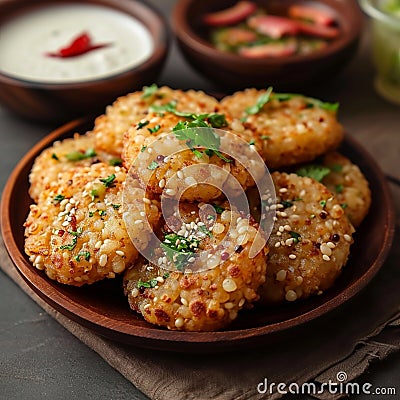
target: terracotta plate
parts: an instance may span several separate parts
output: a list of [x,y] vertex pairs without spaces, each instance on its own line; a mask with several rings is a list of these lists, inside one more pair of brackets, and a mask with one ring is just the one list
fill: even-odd
[[59,284],[51,280],[31,266],[23,251],[24,235],[23,223],[27,215],[31,201],[28,195],[28,176],[35,157],[45,148],[51,145],[53,141],[70,136],[75,132],[84,132],[92,126],[93,120],[77,120],[62,127],[46,137],[29,151],[12,173],[4,190],[1,207],[1,225],[3,237],[8,251],[16,267],[29,286],[43,299],[58,311],[99,334],[115,340],[143,347],[164,350],[186,352],[202,352],[227,350],[244,346],[257,346],[284,337],[287,332],[330,311],[345,302],[361,290],[374,276],[380,268],[388,254],[392,242],[394,229],[394,214],[387,184],[384,176],[371,156],[353,139],[347,136],[340,150],[354,162],[358,164],[368,179],[372,189],[372,202],[371,211],[356,234],[350,258],[343,272],[332,289],[320,296],[296,303],[287,304],[267,310],[259,308],[243,313],[228,330],[210,333],[169,331],[150,325],[128,308],[127,302],[123,295],[120,279],[109,280],[87,287],[77,288]]

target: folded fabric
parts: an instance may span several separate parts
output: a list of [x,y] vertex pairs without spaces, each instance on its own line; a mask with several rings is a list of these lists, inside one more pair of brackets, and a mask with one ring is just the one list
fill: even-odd
[[[312,382],[318,387],[328,380],[336,381],[338,372],[345,372],[349,381],[361,375],[372,361],[384,358],[394,351],[400,350],[400,320],[399,305],[400,277],[397,271],[400,247],[394,246],[383,268],[365,290],[339,308],[320,318],[286,333],[281,342],[253,350],[242,349],[238,352],[202,355],[183,354],[175,355],[170,353],[138,348],[111,341],[101,337],[56,311],[36,295],[23,280],[9,258],[1,240],[0,247],[0,266],[30,297],[70,332],[95,351],[146,395],[155,400],[186,399],[266,399],[278,399],[283,393],[264,391],[270,383],[280,384]],[[336,399],[345,394],[334,395],[325,392],[314,396],[321,399]],[[399,230],[395,238],[395,243],[400,240]]]

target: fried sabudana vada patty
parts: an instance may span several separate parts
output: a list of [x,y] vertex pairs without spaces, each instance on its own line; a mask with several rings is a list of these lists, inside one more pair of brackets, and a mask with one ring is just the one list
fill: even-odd
[[343,128],[337,120],[336,111],[329,110],[323,107],[322,102],[299,95],[288,95],[286,100],[277,100],[272,93],[270,100],[263,106],[249,114],[246,110],[255,107],[267,90],[245,89],[221,100],[221,113],[226,112],[234,119],[229,126],[239,133],[250,131],[253,137],[254,146],[265,161],[268,167],[274,169],[312,160],[328,151],[336,148],[343,138]]
[[[128,170],[133,167],[143,183],[151,192],[159,194],[163,193],[167,195],[170,191],[172,197],[182,186],[189,187],[182,194],[182,201],[210,201],[221,196],[223,191],[234,194],[255,184],[252,176],[241,161],[251,163],[251,169],[256,178],[264,173],[264,167],[262,161],[254,151],[237,136],[221,137],[221,143],[233,153],[239,155],[239,161],[227,155],[220,157],[214,151],[210,154],[206,151],[199,149],[195,151],[190,150],[185,140],[178,139],[179,132],[173,130],[179,123],[184,122],[185,118],[166,111],[161,117],[156,111],[148,114],[150,122],[145,127],[133,126],[125,133],[125,143],[122,157],[125,166]],[[228,179],[230,173],[235,180]],[[242,188],[237,188],[236,180]],[[169,183],[170,187],[164,191]],[[153,133],[154,128],[158,131]],[[192,166],[197,168],[186,168]]]
[[152,85],[153,91],[149,88],[126,95],[119,98],[111,105],[106,108],[105,114],[100,116],[96,119],[93,131],[95,136],[96,146],[97,151],[111,152],[115,156],[119,158],[123,150],[124,142],[124,133],[131,125],[135,125],[141,121],[145,123],[148,112],[151,105],[163,105],[172,102],[176,102],[176,107],[178,111],[184,111],[196,113],[205,113],[214,112],[218,107],[218,101],[214,98],[201,91],[190,90],[186,91],[180,90],[175,90],[165,86],[158,88]]
[[[122,193],[126,176],[124,169],[120,167],[114,167],[101,163],[73,168],[59,174],[57,180],[51,184],[49,188],[42,192],[36,204],[30,206],[30,212],[25,223],[25,251],[30,260],[37,269],[42,270],[51,278],[61,283],[79,286],[93,283],[105,278],[113,278],[137,259],[138,254],[129,237],[123,220]],[[158,207],[146,205],[148,220],[155,222],[159,219]],[[138,236],[142,232],[138,227]]]
[[342,207],[325,186],[308,177],[301,177],[295,174],[273,172],[272,177],[275,185],[277,198],[276,209],[276,218],[272,233],[268,240],[270,251],[268,257],[268,265],[265,282],[258,291],[261,304],[269,304],[295,300],[308,297],[314,294],[320,294],[332,285],[346,263],[353,240],[352,236],[354,229],[346,216]]
[[[267,246],[262,242],[260,252],[253,258],[249,257],[250,248],[261,238],[257,232],[258,226],[252,218],[245,217],[239,212],[226,209],[220,214],[212,214],[199,217],[205,211],[196,204],[185,204],[180,212],[182,223],[173,215],[169,223],[178,230],[177,234],[169,233],[161,237],[164,246],[171,248],[180,245],[192,250],[193,254],[187,254],[186,266],[196,265],[195,255],[199,254],[199,260],[203,266],[203,270],[192,273],[185,269],[177,270],[180,257],[186,257],[181,253],[172,262],[167,254],[160,250],[158,262],[152,263],[142,259],[126,271],[124,278],[124,288],[132,309],[141,313],[148,322],[174,330],[195,331],[211,331],[221,329],[236,319],[239,311],[244,307],[248,307],[258,299],[257,289],[265,280]],[[204,251],[198,254],[197,248]]]
[[331,152],[323,156],[322,164],[330,169],[330,173],[325,176],[321,181],[334,195],[338,202],[344,207],[344,211],[350,220],[354,227],[358,227],[368,213],[371,203],[371,193],[368,182],[358,166],[354,164],[347,158],[336,152]]
[[44,150],[36,159],[33,165],[29,178],[30,183],[29,194],[36,203],[42,191],[48,189],[52,182],[55,182],[59,173],[75,167],[84,166],[88,166],[98,161],[99,156],[94,149],[94,135],[90,134],[86,135],[75,134],[73,138],[69,138],[62,141],[55,141],[52,146]]

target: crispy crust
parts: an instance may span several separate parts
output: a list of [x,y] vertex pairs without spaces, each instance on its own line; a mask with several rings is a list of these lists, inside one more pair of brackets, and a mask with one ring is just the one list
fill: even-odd
[[[90,166],[83,166],[70,169],[66,172],[60,173],[57,180],[51,184],[49,188],[41,193],[37,205],[31,205],[29,214],[25,224],[25,251],[36,268],[44,270],[49,277],[62,283],[78,286],[92,283],[105,278],[113,278],[138,258],[138,253],[128,236],[122,216],[122,195],[126,174],[123,168],[109,166],[101,162]],[[149,209],[148,215],[149,220],[157,221],[160,216]],[[115,176],[108,188],[100,180]]]
[[[132,309],[141,313],[148,322],[175,330],[198,331],[211,331],[220,329],[226,326],[234,320],[241,309],[249,306],[258,299],[257,288],[265,281],[266,257],[268,250],[266,246],[253,258],[249,258],[249,252],[253,243],[258,240],[257,231],[257,224],[251,219],[241,218],[229,237],[225,237],[230,223],[240,217],[240,213],[227,210],[216,218],[211,238],[206,238],[202,240],[200,245],[203,250],[211,250],[219,244],[222,239],[230,241],[233,247],[241,246],[235,251],[231,251],[229,259],[215,266],[220,260],[213,259],[219,255],[206,257],[205,263],[211,268],[202,272],[193,273],[183,272],[170,272],[158,265],[150,264],[142,259],[125,273],[124,280],[125,292],[128,296],[129,303]],[[181,216],[185,224],[198,221],[199,211],[197,204],[185,205],[181,211]],[[140,288],[139,280],[145,282],[153,279],[157,279],[157,286],[153,288]],[[241,228],[247,232],[243,235],[238,233]],[[221,233],[221,226],[225,229]],[[170,273],[167,278],[166,272]]]
[[93,134],[83,135],[75,134],[73,138],[66,139],[62,141],[57,141],[50,147],[46,149],[36,158],[29,177],[30,184],[29,194],[34,201],[37,201],[42,191],[48,189],[52,183],[56,181],[59,173],[64,172],[72,168],[82,166],[89,166],[94,163],[98,162],[100,158],[104,158],[97,154],[92,157],[85,158],[77,161],[70,161],[66,156],[76,153],[84,154],[89,150],[94,150],[95,143]]
[[96,139],[96,148],[98,151],[111,152],[115,157],[120,157],[123,151],[124,143],[124,133],[131,125],[135,125],[142,120],[146,120],[150,105],[154,104],[159,105],[166,104],[172,101],[177,101],[177,110],[182,111],[189,111],[194,113],[211,112],[215,111],[218,106],[217,100],[201,91],[188,90],[190,91],[175,90],[165,86],[160,88],[150,96],[144,98],[144,91],[135,92],[119,98],[111,105],[106,108],[106,112],[96,119],[93,131]]
[[[231,180],[227,180],[227,173],[232,175],[244,190],[254,185],[254,180],[242,163],[227,156],[232,162],[226,162],[214,153],[210,156],[203,152],[200,157],[188,148],[184,141],[178,140],[171,131],[181,121],[186,119],[167,112],[162,116],[155,113],[148,113],[149,124],[142,128],[135,126],[130,127],[125,134],[125,144],[123,154],[124,165],[128,170],[133,167],[136,173],[151,192],[158,194],[162,193],[167,182],[175,175],[175,180],[170,180],[171,188],[175,193],[179,186],[192,186],[182,193],[182,201],[209,201],[219,198],[222,194],[222,189],[226,193],[237,192]],[[245,156],[245,151],[250,152],[249,146],[241,141],[236,142],[230,138],[226,140],[233,153],[240,154],[246,161],[250,158]],[[160,126],[156,134],[152,134],[149,129]],[[154,161],[157,166],[154,170],[149,169]],[[198,166],[200,168],[184,170],[191,166]],[[218,166],[222,172],[215,168],[209,168],[209,166]],[[263,169],[259,168],[255,172],[264,173]],[[224,144],[224,137],[220,140]]]
[[323,164],[332,170],[330,173],[322,179],[322,183],[333,193],[338,202],[345,206],[344,211],[354,226],[358,227],[361,223],[368,213],[371,203],[371,192],[369,188],[369,184],[357,165],[353,164],[349,159],[336,152],[327,153],[323,158]]
[[259,291],[261,304],[269,304],[295,300],[308,297],[315,294],[320,294],[332,285],[346,263],[353,240],[351,236],[354,230],[339,203],[325,186],[308,177],[301,177],[294,174],[279,173],[275,171],[272,175],[276,189],[277,197],[277,215],[273,230],[268,242],[270,249],[266,281]]
[[[248,131],[252,135],[257,149],[269,168],[278,168],[312,160],[318,156],[330,150],[335,149],[343,138],[343,129],[337,120],[335,112],[322,109],[318,106],[309,107],[306,98],[300,95],[286,101],[270,100],[256,115],[247,115],[245,110],[249,107],[254,106],[261,95],[265,93],[265,90],[247,89],[224,98],[221,102],[221,111],[230,114],[233,119],[231,127],[243,135]],[[240,121],[245,117],[245,122]]]

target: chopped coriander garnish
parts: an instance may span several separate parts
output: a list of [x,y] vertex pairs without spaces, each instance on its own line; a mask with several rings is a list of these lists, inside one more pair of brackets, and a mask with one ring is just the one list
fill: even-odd
[[78,228],[77,231],[68,231],[69,234],[73,236],[72,241],[72,243],[65,245],[60,246],[60,249],[63,250],[67,250],[72,251],[76,246],[78,237],[82,234],[82,228]]
[[72,251],[76,246],[77,242],[77,238],[75,237],[74,237],[71,244],[65,245],[60,246],[60,249],[63,250],[67,250]]
[[197,158],[202,158],[203,154],[202,152],[196,149],[192,148],[191,150]]
[[322,200],[321,202],[320,200],[320,204],[324,209],[327,203],[327,201],[326,200]]
[[272,138],[270,136],[264,135],[260,137],[262,138],[260,139],[265,140],[269,140]]
[[154,170],[158,168],[159,166],[159,164],[155,161],[153,160],[148,166],[147,168],[150,170]]
[[56,204],[60,202],[65,199],[65,196],[60,194],[56,195],[53,199],[54,203]]
[[82,258],[83,256],[86,261],[89,261],[90,257],[90,252],[86,251],[81,251],[83,252],[80,252],[74,257],[76,261],[80,262],[81,258],[81,256]]
[[296,172],[296,174],[303,177],[309,177],[319,182],[332,171],[327,167],[315,164],[310,164],[299,168]]
[[207,236],[210,237],[212,237],[212,235],[209,229],[204,225],[200,225],[198,228],[200,232],[201,232]]
[[271,97],[272,92],[273,88],[269,87],[266,92],[261,95],[257,100],[256,104],[252,106],[246,108],[245,112],[249,115],[254,115],[259,113],[264,106],[264,105],[268,103]]
[[295,97],[302,96],[298,94],[284,93],[275,93],[272,95],[272,99],[275,99],[279,101],[280,102],[286,101],[290,100]]
[[314,104],[320,108],[328,111],[332,111],[336,112],[339,108],[339,104],[338,102],[334,103],[324,102],[317,99],[316,99],[308,98],[313,101]]
[[291,200],[282,200],[281,199],[280,204],[284,206],[284,209],[288,208],[293,206],[295,201],[301,201],[304,199],[300,198],[295,198]]
[[144,282],[139,279],[138,284],[137,282],[137,287],[138,289],[143,288],[155,288],[153,287],[157,286],[158,282],[156,279],[152,279],[148,281]]
[[172,233],[170,234],[166,234],[164,238],[164,244],[166,244],[171,248],[177,251],[189,251],[194,248],[198,248],[197,247],[199,243],[199,240],[195,239],[196,238],[190,239],[186,238],[183,236]]
[[146,121],[140,122],[137,124],[137,130],[138,130],[146,126],[151,122],[147,120]]
[[176,102],[172,101],[172,102],[159,106],[150,106],[151,111],[157,112],[164,111],[173,113],[178,116],[184,117],[188,121],[179,121],[173,129],[173,131],[178,140],[186,140],[188,146],[191,150],[196,146],[203,147],[214,151],[215,154],[226,162],[231,162],[218,151],[220,144],[220,137],[211,129],[203,130],[197,133],[196,129],[189,129],[192,128],[221,128],[227,126],[227,122],[224,115],[216,113],[203,114],[199,114],[180,112],[176,110]]
[[324,102],[320,100],[313,98],[304,96],[299,94],[283,93],[274,93],[270,98],[275,99],[282,102],[283,101],[287,101],[293,98],[298,97],[303,97],[306,101],[307,103],[306,107],[309,108],[315,106],[330,111],[337,111],[339,107],[339,103],[334,103]]
[[253,139],[249,142],[249,146],[254,145],[255,145],[255,140]]
[[68,233],[76,237],[82,236],[81,235],[83,231],[84,230],[80,227],[76,230],[78,231],[69,231]]
[[185,129],[192,127],[206,127],[221,128],[227,126],[227,122],[224,114],[212,113],[207,114],[186,114],[185,119],[186,117],[187,121],[181,121],[174,127],[173,131]]
[[225,127],[227,126],[227,122],[224,114],[212,113],[213,114],[208,114],[207,120],[210,125],[215,128],[220,128]]
[[100,216],[105,216],[107,214],[105,210],[100,210],[98,211]]
[[346,209],[348,206],[348,204],[347,203],[344,203],[340,204],[342,208],[342,209]]
[[[187,145],[192,151],[195,147],[202,147],[208,150],[207,154],[211,156],[211,151],[220,158],[226,162],[232,162],[232,160],[228,159],[219,151],[220,143],[220,138],[208,124],[203,120],[199,119],[190,122],[188,121],[180,121],[173,129],[174,134],[178,140],[185,140]],[[200,130],[195,128],[209,128]]]
[[226,162],[230,163],[234,161],[230,159],[229,159],[222,154],[221,152],[217,151],[214,150],[215,155],[216,155],[221,159]]
[[89,217],[93,217],[96,211],[90,211],[89,213]]
[[113,158],[109,160],[109,165],[114,166],[122,166],[122,160],[119,158]]
[[211,129],[205,129],[201,130],[189,128],[210,128],[205,121],[198,120],[198,121],[189,122],[187,121],[178,123],[178,125],[173,128],[175,135],[178,140],[185,140],[189,148],[193,148],[195,146],[203,147],[207,149],[214,150],[218,150],[221,143],[220,137]]
[[159,131],[161,127],[158,123],[157,125],[152,128],[147,128],[150,133],[155,133]]
[[146,150],[147,146],[142,146],[141,151],[142,152],[144,152]]
[[[195,146],[203,147],[212,151],[220,158],[226,162],[232,162],[218,151],[220,144],[220,138],[211,128],[221,128],[227,126],[225,115],[216,113],[203,114],[199,114],[180,112],[176,110],[176,102],[172,101],[172,102],[159,106],[155,105],[150,107],[150,110],[156,112],[164,111],[174,113],[175,115],[183,117],[187,119],[186,121],[179,121],[172,130],[175,134],[178,140],[185,140],[188,146],[195,154],[199,158],[201,157],[200,153],[196,152],[193,150]],[[194,128],[209,128],[199,132]],[[213,154],[207,153],[210,157]]]
[[222,214],[223,210],[224,211],[226,210],[222,207],[216,204],[212,204],[212,205],[215,210],[217,214]]
[[67,160],[72,161],[78,161],[82,160],[86,158],[84,153],[78,151],[74,151],[67,154],[66,155]]
[[294,240],[295,245],[297,242],[301,241],[301,235],[299,233],[292,231],[289,232],[291,236]]
[[184,123],[189,121],[194,122],[196,127],[200,126],[199,121],[203,122],[207,121],[204,126],[206,127],[209,126],[216,128],[221,128],[227,126],[227,122],[224,114],[215,113],[197,114],[194,113],[177,111],[176,109],[177,101],[172,101],[168,103],[163,105],[153,105],[150,107],[150,111],[155,112],[170,112],[178,116],[188,119],[188,121],[180,121],[182,124],[180,128],[176,127],[174,130],[184,129],[187,127],[182,125]]
[[281,200],[280,204],[281,204],[285,207],[283,208],[288,208],[292,206],[293,206],[293,202],[286,200]]
[[188,121],[179,121],[172,130],[173,132],[183,130],[188,128]]
[[342,184],[337,184],[339,185],[335,185],[335,189],[336,193],[342,193],[344,188]]
[[160,113],[167,112],[176,113],[176,101],[172,101],[163,105],[154,105],[156,104],[151,105],[149,110],[152,112]]
[[121,207],[121,204],[111,204],[114,209],[117,210]]
[[106,178],[100,179],[100,180],[104,185],[107,188],[113,187],[114,183],[115,178],[116,180],[116,175],[114,174],[112,174]]
[[198,248],[199,240],[195,239],[189,239],[179,235],[175,234],[166,234],[163,243],[161,243],[161,247],[164,251],[168,259],[173,262],[178,271],[182,271],[184,267],[188,262],[188,261],[194,254],[192,249]]
[[157,85],[158,84],[153,83],[153,84],[149,86],[145,86],[143,89],[143,93],[141,97],[143,99],[149,98],[150,97],[154,95],[159,89]]
[[51,158],[57,161],[59,161],[59,157],[54,153],[52,153]]
[[167,279],[170,275],[167,271],[166,273],[164,273],[162,277],[164,278],[162,279]]
[[215,216],[213,215],[208,215],[207,218],[207,220],[212,221],[210,220],[215,220]]
[[89,158],[94,157],[97,155],[94,149],[92,148],[90,148],[85,151],[86,152],[74,151],[67,154],[66,153],[66,157],[68,161],[72,161],[74,162],[83,160]]

